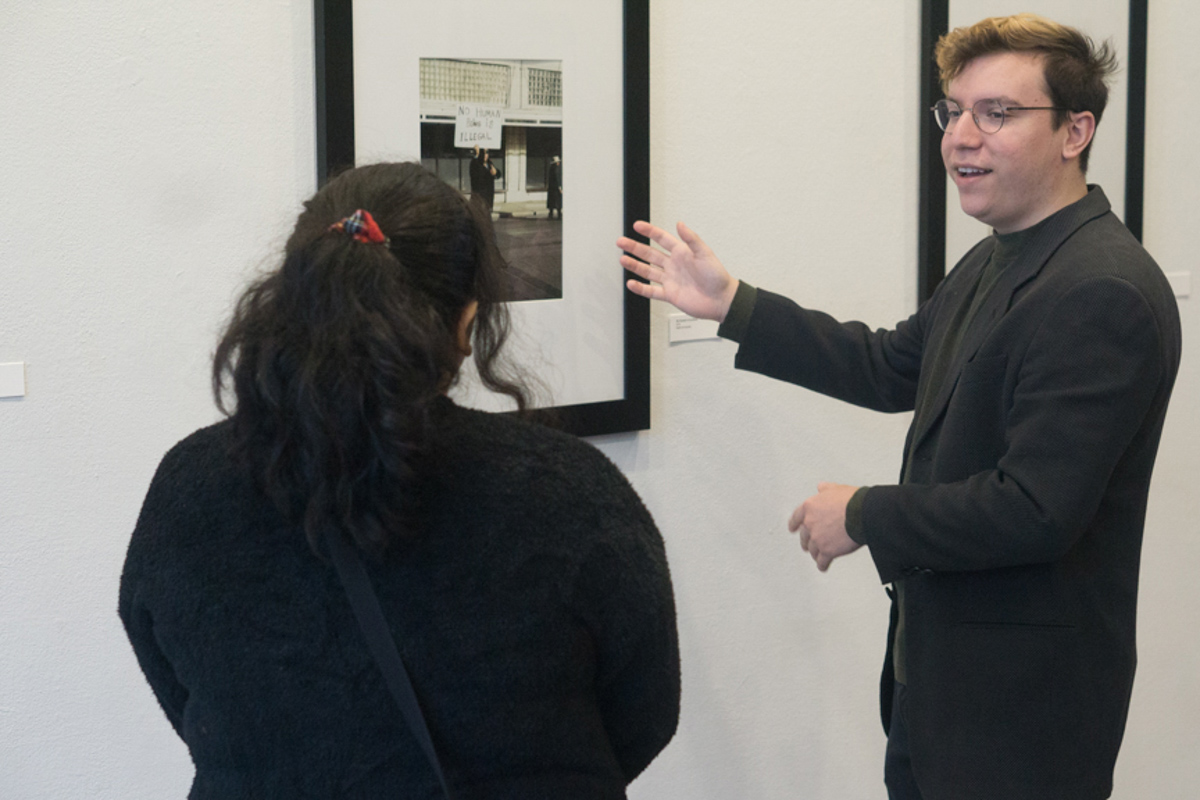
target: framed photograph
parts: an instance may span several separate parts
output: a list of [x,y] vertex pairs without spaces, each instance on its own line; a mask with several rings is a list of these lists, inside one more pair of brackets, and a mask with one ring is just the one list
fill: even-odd
[[[318,177],[321,182],[349,166],[382,161],[419,161],[472,201],[489,205],[499,245],[507,261],[513,334],[507,355],[543,384],[562,427],[579,436],[594,436],[649,428],[649,302],[626,291],[613,240],[649,214],[649,105],[648,0],[602,0],[582,5],[552,0],[510,0],[498,5],[470,0],[315,0]],[[454,397],[460,404],[502,412],[511,407],[480,385],[468,363]]]
[[[1091,152],[1087,181],[1102,186],[1116,213],[1135,236],[1141,239],[1144,179],[1145,106],[1147,39],[1147,0],[1097,0],[1086,6],[1068,0],[1041,0],[1033,10],[1040,15],[1077,28],[1099,43],[1109,40],[1114,47],[1120,64]],[[962,213],[954,185],[947,180],[940,152],[941,133],[928,110],[942,95],[933,53],[937,40],[950,29],[970,25],[989,16],[1004,16],[1030,10],[1026,3],[983,0],[922,0],[919,236],[918,241],[918,303],[927,300],[948,270],[972,246],[991,232],[987,227]]]

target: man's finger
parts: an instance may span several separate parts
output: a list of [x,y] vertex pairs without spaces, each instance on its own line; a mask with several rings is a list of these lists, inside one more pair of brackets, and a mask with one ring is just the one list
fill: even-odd
[[671,250],[680,243],[679,241],[667,231],[644,221],[638,220],[633,226],[635,231],[657,243],[666,250]]
[[656,276],[660,277],[661,269],[652,266],[642,261],[626,256],[620,256],[619,261],[625,269],[638,275],[648,280],[655,280]]
[[677,225],[677,230],[680,238],[689,248],[695,254],[700,254],[706,251],[707,247],[701,237],[697,234],[684,223],[681,220]]
[[645,283],[631,279],[627,281],[626,285],[629,290],[635,294],[654,300],[659,300],[663,299],[663,291],[660,285]]
[[789,518],[788,525],[789,532],[795,533],[802,526],[804,519],[804,505],[802,504],[795,508]]
[[661,266],[667,260],[668,256],[661,251],[647,245],[625,237],[622,237],[617,240],[617,246],[623,251],[644,261]]

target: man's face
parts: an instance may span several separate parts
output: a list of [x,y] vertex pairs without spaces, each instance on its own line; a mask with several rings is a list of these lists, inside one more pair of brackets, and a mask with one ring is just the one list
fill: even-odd
[[965,110],[953,128],[942,136],[941,151],[946,168],[959,191],[962,211],[1002,233],[1024,230],[1078,198],[1072,195],[1081,181],[1076,161],[1064,158],[1070,125],[1054,129],[1055,112],[1043,110],[1007,112],[1002,128],[994,133],[981,133],[968,109],[983,99],[999,99],[1004,106],[1053,106],[1045,84],[1042,62],[1038,55],[1004,52],[975,58],[949,86],[947,96]]

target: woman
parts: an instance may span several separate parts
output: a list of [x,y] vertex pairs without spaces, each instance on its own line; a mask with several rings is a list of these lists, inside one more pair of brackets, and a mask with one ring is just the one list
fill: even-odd
[[327,556],[329,535],[346,537],[360,554],[420,703],[446,778],[457,798],[617,798],[673,736],[678,716],[679,671],[673,601],[661,538],[644,506],[616,468],[587,443],[519,419],[458,407],[444,395],[472,351],[482,383],[525,406],[525,390],[496,360],[507,333],[505,307],[498,301],[500,258],[486,213],[416,164],[380,164],[353,170],[332,180],[307,203],[286,246],[284,264],[246,290],[216,351],[212,383],[220,407],[230,382],[237,402],[228,419],[186,437],[165,456],[152,483],[131,541],[121,585],[120,612],[137,657],[171,724],[189,747],[197,771],[189,798],[438,797],[438,781],[396,708]]

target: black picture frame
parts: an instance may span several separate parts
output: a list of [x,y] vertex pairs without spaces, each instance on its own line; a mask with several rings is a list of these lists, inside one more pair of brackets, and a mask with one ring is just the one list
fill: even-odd
[[[353,0],[314,0],[317,156],[318,183],[323,183],[329,176],[355,164],[353,41]],[[649,0],[620,0],[623,5],[623,155],[623,230],[630,233],[634,221],[649,218]],[[557,406],[552,410],[563,429],[579,436],[598,436],[650,429],[650,405],[649,300],[623,290],[623,349],[624,393],[621,399]],[[614,252],[612,278],[623,285],[627,275],[618,269]]]
[[[928,110],[942,95],[933,51],[939,38],[949,31],[950,0],[922,0],[921,15],[920,85],[922,110],[920,117],[919,154],[918,304],[927,301],[946,274],[946,177],[940,152],[941,133]],[[1143,232],[1145,116],[1148,0],[1129,0],[1129,36],[1126,69],[1128,94],[1126,132],[1124,223],[1140,242]]]

